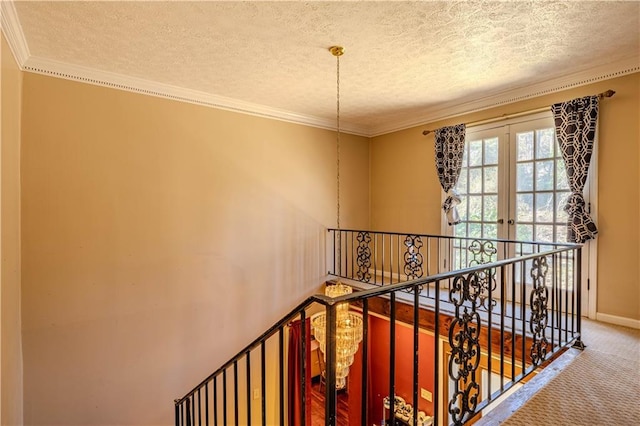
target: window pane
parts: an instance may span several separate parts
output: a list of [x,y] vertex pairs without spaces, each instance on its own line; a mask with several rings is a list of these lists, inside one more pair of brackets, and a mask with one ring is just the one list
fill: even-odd
[[482,226],[480,223],[469,223],[469,234],[468,236],[472,238],[481,238]]
[[516,205],[517,214],[516,215],[516,222],[533,222],[533,194],[529,193],[530,194],[517,194]]
[[526,241],[532,241],[533,239],[533,225],[528,225],[518,224],[516,227],[516,238],[517,240]]
[[554,193],[536,193],[536,222],[553,222],[554,210]]
[[536,190],[553,190],[554,184],[554,175],[553,171],[554,167],[554,160],[549,160],[547,161],[536,161]]
[[489,222],[497,222],[497,195],[489,195],[484,197],[484,221]]
[[482,141],[471,141],[469,144],[469,166],[478,166],[482,164]]
[[549,242],[553,241],[553,230],[554,226],[552,225],[536,225],[535,230],[535,240],[538,241],[549,241]]
[[568,220],[568,214],[563,210],[566,204],[570,195],[570,192],[557,192],[556,209],[556,222],[561,223],[566,223]]
[[485,159],[484,164],[487,165],[498,164],[498,138],[494,138],[485,140]]
[[551,127],[547,129],[537,130],[536,134],[537,138],[536,151],[536,158],[554,158],[554,148],[555,142],[554,131]]
[[565,165],[564,160],[558,159],[556,162],[556,188],[560,190],[565,189],[569,189]]
[[467,214],[468,212],[467,205],[468,207],[468,197],[463,197],[462,201],[457,207],[458,212],[462,222],[468,220]]
[[479,194],[482,193],[482,168],[470,168],[469,171],[469,193]]
[[494,166],[492,167],[484,167],[484,193],[498,193],[498,168]]
[[565,225],[556,225],[555,228],[556,237],[555,241],[558,242],[567,242],[567,226]]
[[466,236],[466,225],[465,223],[461,223],[455,226],[454,227],[454,236],[458,237],[462,237]]
[[483,238],[490,238],[494,239],[497,238],[497,225],[493,224],[484,224],[483,227]]
[[456,185],[456,189],[459,194],[468,194],[467,181],[467,177],[468,169],[464,168],[463,168],[460,173],[458,181]]
[[469,202],[468,220],[475,221],[481,221],[482,211],[482,196],[474,195],[474,196],[468,196]]
[[533,191],[533,163],[523,163],[521,164],[517,164],[516,181],[516,187],[518,192],[525,191]]
[[516,137],[517,137],[517,147],[516,151],[517,153],[517,160],[520,161],[533,160],[533,132],[527,132],[525,133],[518,133]]

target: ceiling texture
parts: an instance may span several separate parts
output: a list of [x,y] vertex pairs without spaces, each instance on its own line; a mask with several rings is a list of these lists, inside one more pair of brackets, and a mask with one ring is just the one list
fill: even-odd
[[381,1],[283,2],[176,1],[162,2],[136,1],[82,1],[66,2],[2,1],[2,28],[23,70],[320,127],[336,128],[336,60],[327,49],[334,44],[346,47],[340,62],[340,101],[342,130],[369,137],[464,113],[520,100],[640,70],[640,2],[532,1],[490,2]]

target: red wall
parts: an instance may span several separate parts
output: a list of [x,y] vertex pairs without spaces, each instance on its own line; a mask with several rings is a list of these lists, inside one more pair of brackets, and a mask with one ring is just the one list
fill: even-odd
[[[369,424],[379,424],[382,419],[382,399],[389,394],[390,330],[390,322],[386,319],[370,316],[369,321],[369,412]],[[396,394],[412,405],[413,395],[413,328],[396,322],[395,331],[395,372]],[[419,336],[419,364],[418,377],[419,387],[434,393],[434,337],[421,332]],[[361,378],[362,362],[360,349],[356,355],[349,374],[348,396],[350,411],[350,425],[360,425]],[[428,415],[433,415],[433,403],[421,398],[419,393],[418,409],[425,411]]]

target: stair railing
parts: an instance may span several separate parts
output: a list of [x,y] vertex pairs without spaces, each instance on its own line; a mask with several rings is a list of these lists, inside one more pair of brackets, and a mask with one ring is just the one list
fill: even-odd
[[[297,424],[304,424],[311,405],[304,391],[297,402],[287,400],[288,389],[285,380],[285,330],[290,322],[300,318],[303,324],[311,312],[324,309],[326,316],[326,386],[324,390],[324,424],[340,425],[336,385],[336,305],[346,301],[363,316],[363,329],[359,386],[350,384],[350,401],[361,401],[357,406],[350,406],[349,417],[362,425],[377,423],[384,417],[386,424],[409,424],[417,426],[427,419],[435,425],[462,425],[476,418],[493,402],[571,345],[581,347],[581,245],[531,245],[528,254],[526,243],[502,241],[494,243],[507,254],[518,244],[520,253],[496,261],[488,243],[483,246],[485,258],[471,256],[472,266],[356,291],[351,294],[335,298],[319,295],[308,298],[183,397],[175,401],[176,426],[276,424],[290,424],[288,417],[295,403]],[[373,316],[388,321],[388,342],[384,342],[388,365],[387,371],[370,374],[370,362],[382,354],[368,351],[369,344],[381,338],[371,333],[368,324]],[[305,389],[309,370],[307,336],[303,335],[299,342],[300,388]],[[430,347],[438,349],[429,358],[430,379],[420,376],[419,367],[426,361],[418,355],[425,350],[420,336],[425,330],[430,333]],[[385,403],[370,404],[369,387],[379,385],[380,374],[385,375]],[[408,348],[400,347],[397,338],[400,322],[411,327],[413,345]],[[462,250],[472,253],[478,246],[471,242],[464,248],[449,244],[446,249],[447,255]],[[410,353],[413,360],[404,366],[397,356]],[[432,401],[426,405],[422,397],[424,389],[433,395]],[[497,387],[491,380],[481,380],[484,373],[499,380]],[[409,388],[401,387],[407,378],[396,374],[409,374]],[[413,406],[413,414],[400,410],[401,406]],[[407,258],[409,263],[416,260],[414,249]],[[251,404],[258,396],[259,409]],[[406,367],[404,373],[397,372],[400,367]],[[260,386],[257,395],[251,389]],[[407,404],[397,402],[401,396]],[[261,366],[254,368],[256,358]],[[442,259],[433,259],[436,266]]]

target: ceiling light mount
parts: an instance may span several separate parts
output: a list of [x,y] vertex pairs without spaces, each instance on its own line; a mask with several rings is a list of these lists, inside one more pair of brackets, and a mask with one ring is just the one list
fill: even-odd
[[329,49],[329,50],[333,56],[337,56],[335,57],[342,56],[344,53],[344,47],[340,46],[331,46]]

